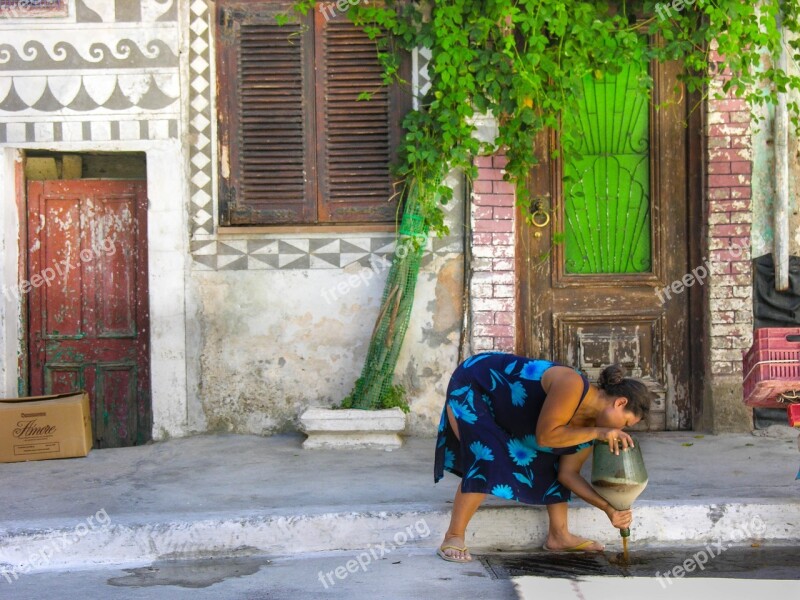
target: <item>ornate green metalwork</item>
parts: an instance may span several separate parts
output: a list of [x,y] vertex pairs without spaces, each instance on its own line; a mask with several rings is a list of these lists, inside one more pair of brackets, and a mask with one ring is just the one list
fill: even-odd
[[577,114],[565,116],[563,126],[580,140],[579,153],[564,163],[565,239],[566,272],[576,274],[649,272],[651,268],[649,105],[647,94],[638,88],[638,78],[645,66],[628,65],[618,75],[606,75],[598,79],[592,76],[585,77],[583,101]]

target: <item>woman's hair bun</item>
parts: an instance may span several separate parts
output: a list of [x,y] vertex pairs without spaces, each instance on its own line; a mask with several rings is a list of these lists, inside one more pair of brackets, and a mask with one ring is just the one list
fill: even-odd
[[618,364],[612,364],[605,368],[601,373],[598,379],[598,386],[606,391],[610,387],[619,385],[624,380],[626,372],[624,368]]
[[612,364],[603,369],[596,384],[613,400],[619,397],[627,398],[628,402],[624,409],[631,412],[637,417],[644,421],[648,418],[653,395],[642,381],[625,377],[626,371],[624,367],[619,364]]

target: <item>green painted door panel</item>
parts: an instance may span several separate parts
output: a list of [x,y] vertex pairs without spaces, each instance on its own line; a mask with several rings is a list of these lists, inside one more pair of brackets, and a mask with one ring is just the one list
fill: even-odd
[[564,129],[580,138],[580,154],[564,163],[565,271],[572,274],[625,273],[650,272],[652,265],[650,206],[650,183],[649,104],[646,95],[639,90],[637,80],[644,66],[629,65],[616,75],[607,75],[600,79],[590,76],[585,79],[583,104],[577,114],[564,116]]

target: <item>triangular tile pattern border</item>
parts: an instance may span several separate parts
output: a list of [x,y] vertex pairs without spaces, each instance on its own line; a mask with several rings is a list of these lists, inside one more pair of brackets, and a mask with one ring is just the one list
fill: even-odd
[[[390,264],[395,250],[395,235],[388,234],[371,237],[339,238],[335,237],[307,238],[296,237],[284,239],[254,240],[229,239],[217,240],[196,240],[191,242],[191,251],[195,261],[195,268],[199,270],[257,270],[340,269],[355,263],[365,268],[387,268]],[[455,235],[440,239],[429,239],[421,264],[424,269],[429,266],[436,257],[451,257],[461,254],[462,240]]]
[[217,271],[217,255],[193,255],[193,262],[192,267],[194,270],[205,271]]
[[245,255],[218,255],[218,270],[246,270],[248,266],[248,257]]
[[318,253],[316,254],[311,254],[311,268],[339,268],[340,264],[340,254],[333,253],[329,254]]
[[217,253],[220,255],[236,255],[240,256],[248,254],[247,250],[246,241],[242,240],[230,240],[223,242],[217,242]]
[[280,255],[288,255],[309,254],[310,240],[306,239],[293,239],[289,241],[280,240],[278,244],[278,250]]
[[247,253],[250,255],[255,255],[259,256],[266,255],[276,255],[280,252],[278,248],[279,244],[277,240],[247,240]]
[[428,68],[432,55],[431,50],[424,47],[419,47],[412,52],[413,67],[414,71],[412,75],[413,101],[413,108],[417,110],[419,103],[419,99],[423,97],[431,88],[431,82]]
[[252,254],[248,256],[248,269],[260,270],[275,269],[279,269],[279,256],[276,254]]
[[309,240],[309,251],[313,254],[328,253],[333,253],[337,254],[341,252],[341,240],[334,238],[317,238]]
[[310,255],[306,254],[281,254],[279,257],[279,269],[310,269]]

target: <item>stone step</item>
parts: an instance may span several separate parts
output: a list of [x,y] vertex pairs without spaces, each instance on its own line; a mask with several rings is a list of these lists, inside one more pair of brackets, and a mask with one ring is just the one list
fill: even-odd
[[[0,575],[42,570],[116,564],[143,565],[156,560],[264,554],[282,556],[319,552],[394,549],[401,547],[434,549],[448,527],[449,511],[399,506],[370,511],[232,515],[197,515],[191,519],[179,515],[131,519],[94,519],[93,523],[33,529],[18,528],[8,522],[0,542]],[[643,503],[637,507],[631,540],[635,545],[692,547],[800,543],[800,504],[795,502],[766,503],[684,504]],[[540,549],[548,531],[545,507],[512,506],[485,506],[478,511],[469,528],[467,543],[475,551],[514,551]],[[620,538],[603,513],[587,505],[570,508],[570,528],[574,531],[605,544],[609,550],[620,546]]]

